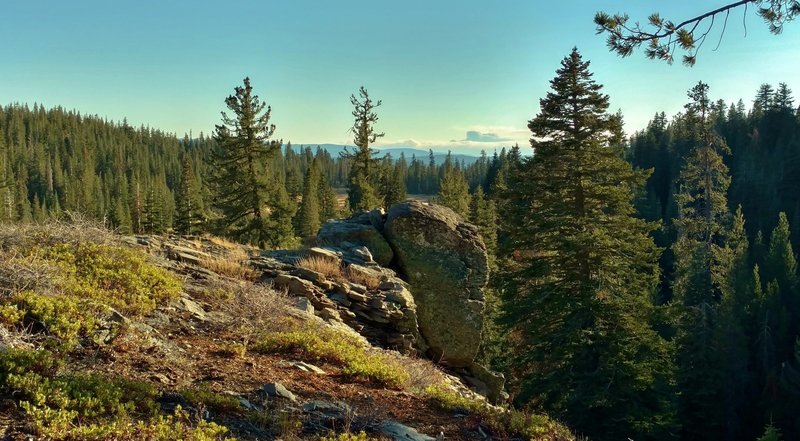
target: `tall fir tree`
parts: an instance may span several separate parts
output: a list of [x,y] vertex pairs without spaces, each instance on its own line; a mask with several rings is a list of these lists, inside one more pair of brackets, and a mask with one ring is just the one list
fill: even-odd
[[306,170],[303,186],[302,200],[297,215],[297,232],[302,237],[310,237],[316,235],[320,226],[320,204],[319,191],[320,187],[319,183],[321,179],[320,172],[315,160],[310,167]]
[[495,202],[487,199],[481,186],[477,186],[470,200],[469,220],[477,226],[485,244],[489,255],[490,266],[494,266],[494,263],[497,250],[497,216]]
[[623,160],[620,149],[610,146],[612,125],[608,102],[576,48],[561,63],[547,96],[540,100],[540,112],[529,124],[534,155],[522,164],[509,202],[521,216],[505,217],[511,241],[504,281],[506,317],[512,327],[513,370],[521,381],[518,401],[538,403],[579,432],[597,440],[642,439],[665,439],[674,428],[670,396],[670,355],[667,345],[651,327],[654,307],[652,303],[659,277],[657,262],[659,251],[648,234],[656,226],[635,217],[633,188],[641,188],[647,176]]
[[184,157],[182,161],[181,175],[181,179],[175,199],[176,208],[175,225],[175,232],[179,234],[186,235],[194,234],[200,230],[204,218],[201,189],[194,171],[191,160],[188,153],[184,153]]
[[250,242],[263,248],[287,240],[285,229],[275,228],[278,214],[285,210],[270,205],[282,203],[286,188],[268,175],[274,171],[269,165],[280,148],[281,143],[271,139],[275,131],[275,125],[270,123],[271,109],[254,94],[249,78],[245,78],[242,86],[236,86],[234,94],[226,98],[225,102],[232,115],[222,112],[222,124],[216,126],[215,139],[218,144],[211,157],[211,183],[214,189],[214,204],[222,216],[223,232],[235,239]]
[[676,264],[676,272],[673,288],[679,311],[678,340],[678,383],[681,390],[679,413],[685,440],[717,439],[723,436],[724,426],[722,387],[723,375],[721,361],[712,344],[716,333],[718,305],[725,292],[726,278],[731,272],[730,248],[725,246],[731,222],[726,195],[731,180],[721,154],[728,151],[727,146],[712,127],[708,86],[700,82],[688,92],[690,101],[686,106],[692,149],[683,166],[679,179],[680,192],[677,197],[681,215],[675,221],[678,231],[678,238],[673,248]]
[[453,166],[449,152],[442,170],[443,176],[440,181],[439,190],[434,200],[437,203],[448,207],[465,218],[469,216],[469,206],[470,200],[468,184],[461,170]]
[[359,90],[359,96],[351,95],[351,103],[354,108],[352,114],[354,118],[354,124],[352,128],[356,150],[351,153],[342,154],[351,160],[351,166],[348,178],[348,201],[351,211],[368,210],[382,206],[383,202],[378,192],[378,184],[380,180],[378,165],[377,161],[373,158],[374,150],[370,146],[386,134],[376,132],[374,127],[378,120],[378,115],[374,110],[382,104],[381,100],[374,101],[370,98],[367,90],[362,86]]

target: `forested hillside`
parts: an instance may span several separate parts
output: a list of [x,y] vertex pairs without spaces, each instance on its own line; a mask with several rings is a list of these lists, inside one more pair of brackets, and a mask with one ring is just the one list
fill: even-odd
[[[192,197],[195,202],[200,230],[213,229],[207,221],[214,218],[210,200],[208,164],[211,152],[218,145],[212,136],[180,137],[149,127],[131,127],[126,121],[115,122],[58,107],[47,109],[43,106],[14,104],[0,109],[0,221],[43,221],[60,216],[65,211],[80,212],[97,219],[103,219],[122,232],[162,232],[178,228],[182,198]],[[379,157],[382,173],[392,178],[391,185],[402,187],[402,194],[435,195],[439,190],[440,182],[451,169],[463,175],[473,191],[479,184],[488,192],[496,185],[502,185],[507,153],[504,149],[489,156],[483,151],[478,160],[468,166],[457,160],[434,161],[433,152],[427,157]],[[316,163],[315,180],[318,173],[327,188],[345,188],[350,170],[350,158],[332,155],[318,146],[293,146],[288,141],[275,156],[270,172],[296,203],[292,210],[297,213],[311,165]],[[319,214],[323,220],[340,215],[344,205],[336,203],[329,195],[320,202],[327,207]],[[181,183],[192,191],[181,193]],[[303,235],[302,226],[297,224],[297,235]]]

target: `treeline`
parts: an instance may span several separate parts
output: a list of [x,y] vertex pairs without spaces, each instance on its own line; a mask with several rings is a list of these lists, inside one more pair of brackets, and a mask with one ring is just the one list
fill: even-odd
[[[635,205],[641,217],[661,224],[654,234],[655,242],[665,250],[660,259],[662,277],[657,302],[671,312],[678,306],[684,311],[673,316],[669,328],[677,333],[676,381],[680,395],[678,410],[685,439],[754,440],[767,424],[779,428],[785,439],[800,439],[800,294],[795,251],[800,243],[800,112],[787,85],[781,82],[776,88],[766,83],[757,90],[749,111],[742,100],[731,104],[709,101],[706,86],[699,101],[668,121],[664,113],[657,114],[646,129],[633,135],[627,157],[636,168],[653,170]],[[708,287],[698,289],[700,281]]]
[[[219,144],[212,136],[180,137],[147,127],[132,127],[125,121],[118,123],[58,107],[52,108],[14,104],[0,108],[0,221],[43,222],[60,216],[66,211],[78,212],[103,221],[125,233],[158,233],[170,231],[186,231],[186,210],[192,211],[192,232],[212,231],[214,226],[210,221],[216,218],[210,182],[209,158]],[[320,147],[303,146],[299,148],[287,141],[273,156],[269,173],[295,204],[292,217],[293,236],[306,237],[318,222],[347,214],[348,208],[337,201],[333,190],[347,187],[352,161],[350,157],[334,156]],[[398,199],[408,194],[435,195],[448,170],[457,170],[467,180],[470,190],[482,185],[487,191],[502,183],[508,153],[503,149],[490,157],[484,153],[470,165],[450,158],[437,165],[432,150],[427,158],[385,157],[376,158],[383,175],[390,177]],[[309,192],[308,181],[326,186],[316,191],[316,205],[323,205],[317,221],[313,210],[302,210],[303,193]]]
[[576,49],[562,63],[539,112],[529,123],[534,154],[511,161],[504,190],[491,196],[497,210],[497,269],[492,281],[493,321],[484,344],[484,356],[507,375],[509,387],[517,405],[542,408],[591,439],[710,440],[800,440],[800,289],[795,251],[800,240],[800,169],[800,113],[786,84],[760,87],[749,110],[742,100],[732,105],[711,100],[708,85],[700,83],[689,91],[685,111],[670,120],[661,112],[645,129],[626,140],[621,131],[621,115],[608,113],[608,99]]

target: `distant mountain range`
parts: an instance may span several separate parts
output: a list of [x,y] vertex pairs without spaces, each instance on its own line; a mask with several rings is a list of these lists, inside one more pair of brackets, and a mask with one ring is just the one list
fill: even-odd
[[[398,147],[382,148],[378,147],[374,149],[378,152],[378,158],[388,153],[393,159],[397,159],[403,154],[409,163],[414,155],[418,159],[422,160],[427,163],[430,151],[417,148],[409,147]],[[346,149],[354,149],[355,147],[351,145],[329,144],[310,144],[292,145],[298,152],[306,147],[311,147],[314,151],[318,145],[333,156],[337,156]],[[466,165],[470,165],[479,159],[478,156],[452,153],[450,158],[460,161]],[[447,153],[434,150],[434,159],[437,164],[442,164],[445,160]],[[487,152],[487,154],[491,154],[492,152]]]

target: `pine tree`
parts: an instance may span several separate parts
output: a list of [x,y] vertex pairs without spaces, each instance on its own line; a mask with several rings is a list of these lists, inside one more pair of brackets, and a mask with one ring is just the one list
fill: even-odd
[[302,200],[297,216],[298,220],[297,225],[297,231],[301,237],[310,237],[316,235],[320,227],[320,213],[319,182],[321,179],[316,161],[315,160],[307,170],[304,178]]
[[339,215],[339,204],[336,192],[331,186],[327,179],[319,179],[318,195],[320,200],[320,218],[322,222],[333,219],[336,219]]
[[142,214],[142,228],[144,233],[151,234],[163,234],[165,227],[163,200],[160,193],[151,188],[148,192],[144,202]]
[[754,377],[749,364],[751,357],[751,337],[756,329],[753,312],[757,307],[757,292],[754,288],[754,278],[759,276],[753,271],[748,254],[748,241],[745,230],[745,219],[740,205],[735,213],[730,231],[726,241],[726,252],[719,256],[727,261],[720,262],[720,266],[728,269],[729,273],[724,275],[721,288],[722,297],[718,310],[718,320],[716,343],[713,349],[718,355],[722,370],[724,424],[727,439],[737,439],[749,430],[743,416],[748,414]]
[[690,134],[693,146],[679,177],[680,190],[677,199],[680,209],[680,218],[675,220],[679,236],[673,248],[676,261],[676,275],[673,284],[674,295],[680,305],[678,365],[679,369],[678,382],[681,395],[679,411],[684,428],[684,436],[688,439],[714,439],[722,436],[724,417],[721,401],[723,375],[719,354],[713,350],[712,342],[716,333],[718,305],[725,292],[726,277],[732,272],[731,249],[724,246],[729,230],[730,218],[726,195],[730,180],[727,169],[719,152],[728,152],[726,143],[713,130],[710,120],[710,110],[707,85],[701,82],[689,91],[690,103],[686,105]]
[[[779,427],[789,428],[792,420],[796,420],[796,409],[786,407],[789,402],[800,402],[800,383],[782,382],[781,378],[787,369],[791,369],[794,360],[796,339],[800,333],[800,317],[797,278],[797,262],[790,241],[790,228],[786,215],[780,212],[778,224],[772,232],[764,264],[763,277],[769,283],[759,313],[759,322],[762,332],[758,337],[763,348],[758,357],[758,364],[761,368],[761,381],[759,385],[763,393],[762,398],[765,409],[775,420]],[[799,427],[793,427],[791,433],[798,433]]]
[[381,192],[384,201],[384,205],[387,209],[397,203],[406,199],[406,190],[404,177],[405,173],[399,161],[393,167],[390,162],[385,165],[382,175]]
[[190,235],[197,232],[203,219],[203,212],[201,191],[192,164],[190,156],[184,152],[181,171],[181,179],[175,199],[176,205],[175,228],[175,232],[182,235]]
[[270,184],[274,190],[271,196],[270,213],[266,223],[266,245],[273,248],[295,247],[298,245],[295,235],[292,220],[297,212],[297,204],[289,195],[284,186],[274,177]]
[[468,185],[462,171],[452,166],[449,153],[443,168],[443,175],[439,185],[439,191],[434,201],[439,204],[443,205],[450,208],[457,213],[464,217],[468,217],[469,213],[469,203],[470,201]]
[[478,186],[472,196],[470,203],[470,213],[469,218],[471,222],[477,226],[485,244],[489,255],[490,264],[493,266],[497,249],[497,215],[494,201],[486,199],[482,187]]
[[375,132],[374,127],[379,118],[374,110],[382,104],[381,100],[373,101],[363,86],[359,89],[359,98],[351,94],[351,103],[354,107],[352,114],[355,119],[352,129],[356,151],[352,153],[346,153],[342,155],[352,161],[348,181],[348,201],[351,211],[368,210],[379,207],[383,204],[377,190],[380,179],[377,161],[373,157],[374,150],[369,146],[385,134]]
[[655,226],[635,217],[633,189],[643,186],[647,174],[633,170],[622,158],[620,148],[611,147],[608,99],[602,92],[576,48],[561,63],[547,96],[540,100],[541,111],[529,124],[534,155],[522,164],[509,202],[521,216],[506,219],[511,241],[504,281],[506,318],[513,327],[513,370],[521,379],[520,400],[535,401],[577,431],[597,440],[646,439],[665,437],[674,428],[669,399],[670,357],[666,343],[650,328],[653,317],[652,299],[658,282],[658,250],[648,234]]
[[271,109],[254,94],[249,78],[244,78],[244,86],[235,87],[235,94],[226,98],[225,102],[232,115],[222,112],[222,124],[216,126],[215,139],[218,144],[212,155],[211,167],[213,172],[210,179],[214,189],[214,205],[221,212],[224,232],[235,239],[248,241],[261,247],[282,242],[285,238],[275,230],[270,231],[270,226],[276,224],[275,219],[270,219],[272,214],[281,211],[272,208],[270,202],[277,202],[286,191],[283,185],[275,186],[267,174],[273,172],[269,166],[274,154],[280,150],[280,143],[270,139],[275,131],[275,125],[270,123]]

